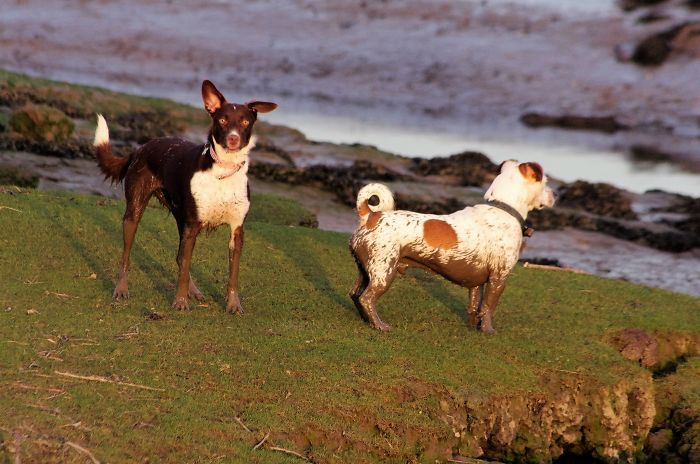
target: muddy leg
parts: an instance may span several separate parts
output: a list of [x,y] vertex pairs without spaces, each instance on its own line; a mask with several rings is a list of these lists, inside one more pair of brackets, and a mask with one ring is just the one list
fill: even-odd
[[188,294],[190,286],[190,268],[193,251],[197,236],[201,229],[201,223],[189,224],[185,226],[181,237],[177,260],[179,268],[179,274],[176,295],[172,307],[176,309],[183,310],[189,308],[188,299]]
[[492,317],[498,303],[498,301],[505,288],[505,278],[495,277],[490,278],[485,287],[484,295],[481,307],[481,319],[480,330],[485,333],[490,334],[495,334],[496,332],[492,325]]
[[244,240],[244,233],[242,225],[235,228],[232,227],[229,248],[229,280],[226,301],[227,302],[226,309],[229,313],[234,313],[240,315],[244,312],[240,301],[238,285],[238,278],[240,265],[240,261]]
[[479,308],[482,298],[483,286],[478,286],[469,288],[469,295],[468,318],[468,327],[476,330],[479,326]]
[[351,298],[357,306],[357,301],[356,301],[366,288],[369,282],[369,278],[365,270],[360,261],[357,258],[355,259],[359,274],[353,289],[349,294]]

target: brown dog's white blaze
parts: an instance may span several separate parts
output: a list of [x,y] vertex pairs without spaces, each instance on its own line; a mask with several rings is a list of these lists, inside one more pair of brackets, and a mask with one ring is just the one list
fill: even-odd
[[519,164],[519,169],[521,173],[526,179],[537,182],[541,182],[543,178],[544,174],[542,167],[538,163],[534,162],[527,162]]
[[429,219],[423,225],[423,238],[426,244],[434,248],[443,249],[449,249],[453,247],[457,244],[457,235],[453,227],[445,221],[433,219]]

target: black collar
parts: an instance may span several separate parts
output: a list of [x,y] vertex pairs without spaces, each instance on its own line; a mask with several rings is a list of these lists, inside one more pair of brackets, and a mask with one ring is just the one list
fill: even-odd
[[477,204],[483,204],[497,208],[509,214],[519,222],[523,235],[527,237],[531,237],[535,230],[527,224],[525,219],[522,216],[517,210],[506,203],[498,200],[485,200]]

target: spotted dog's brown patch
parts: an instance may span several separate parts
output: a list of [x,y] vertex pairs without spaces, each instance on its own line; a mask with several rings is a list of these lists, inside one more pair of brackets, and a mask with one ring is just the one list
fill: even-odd
[[381,212],[374,212],[370,213],[369,217],[366,223],[366,229],[371,230],[375,228],[382,214]]
[[367,200],[366,200],[362,202],[358,208],[358,213],[361,217],[371,213]]
[[542,181],[544,173],[542,167],[538,163],[532,162],[528,162],[526,163],[522,163],[519,165],[519,169],[522,175],[527,179],[538,182]]
[[451,248],[457,244],[457,234],[450,224],[441,220],[431,219],[426,221],[425,222],[423,228],[423,236],[425,243],[432,247],[436,248],[447,249]]

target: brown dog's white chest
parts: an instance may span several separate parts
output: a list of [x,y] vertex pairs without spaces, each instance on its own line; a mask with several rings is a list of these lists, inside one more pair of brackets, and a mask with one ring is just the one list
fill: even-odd
[[228,177],[220,178],[226,170],[215,165],[211,169],[195,173],[190,183],[191,191],[195,201],[198,219],[207,227],[214,227],[224,224],[229,224],[233,227],[242,224],[249,209],[247,167]]

